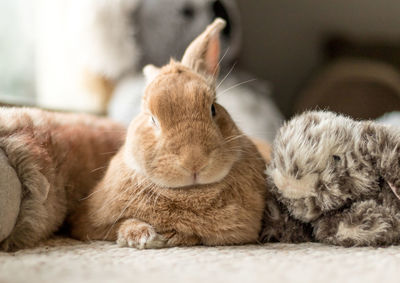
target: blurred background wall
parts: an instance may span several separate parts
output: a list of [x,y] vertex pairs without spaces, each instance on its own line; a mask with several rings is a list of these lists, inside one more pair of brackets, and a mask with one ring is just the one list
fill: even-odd
[[400,2],[396,0],[336,0],[332,1],[310,0],[238,0],[242,14],[244,34],[243,48],[240,63],[255,74],[272,82],[273,90],[273,95],[279,107],[286,115],[290,114],[293,101],[299,89],[303,83],[322,62],[321,46],[328,33],[342,33],[357,37],[372,37],[390,41],[394,41],[400,44]]
[[35,39],[34,24],[34,13],[35,1],[19,0],[0,0],[0,96],[2,102],[8,101],[16,103],[33,103],[33,99],[35,90],[34,65],[34,44]]

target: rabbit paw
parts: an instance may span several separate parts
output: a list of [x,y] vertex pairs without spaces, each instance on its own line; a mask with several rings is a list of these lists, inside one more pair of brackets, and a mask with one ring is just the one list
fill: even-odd
[[151,249],[162,248],[166,246],[166,239],[162,236],[158,234],[152,226],[148,224],[134,219],[130,219],[123,223],[119,229],[118,234],[117,244],[122,247],[133,247],[139,249]]
[[333,215],[323,217],[315,224],[314,231],[317,240],[327,243],[345,246],[384,246],[398,243],[399,235],[398,229],[399,223],[396,212],[392,208],[380,205],[374,200],[369,200],[358,202],[353,204],[351,208]]

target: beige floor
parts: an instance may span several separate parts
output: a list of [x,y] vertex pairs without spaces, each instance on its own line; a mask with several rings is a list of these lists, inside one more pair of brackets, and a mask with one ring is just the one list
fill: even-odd
[[192,283],[201,282],[281,282],[342,282],[383,283],[400,282],[400,247],[378,248],[342,248],[311,243],[295,245],[277,244],[225,247],[209,247],[177,248],[158,250],[138,250],[126,248],[118,248],[115,244],[104,242],[97,242],[86,244],[67,239],[52,239],[42,247],[10,254],[0,252],[0,282],[40,282],[59,283],[70,282],[74,283],[87,282],[188,282]]

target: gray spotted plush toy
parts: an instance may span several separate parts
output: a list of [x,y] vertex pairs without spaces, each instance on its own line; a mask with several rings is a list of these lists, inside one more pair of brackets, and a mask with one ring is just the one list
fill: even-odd
[[266,225],[262,237],[266,240],[276,237],[281,241],[303,241],[309,239],[331,244],[346,246],[382,246],[400,243],[400,204],[398,188],[400,188],[400,128],[383,125],[370,121],[356,121],[334,113],[322,112],[307,112],[294,118],[283,126],[278,133],[274,142],[273,157],[268,169],[268,174],[274,185],[272,190],[278,202],[269,204],[266,214]]

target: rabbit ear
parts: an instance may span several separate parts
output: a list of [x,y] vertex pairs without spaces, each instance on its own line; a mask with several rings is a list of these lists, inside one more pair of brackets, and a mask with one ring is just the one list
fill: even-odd
[[143,73],[146,79],[146,83],[147,85],[151,83],[159,74],[160,73],[160,69],[153,65],[146,65],[143,69]]
[[209,78],[216,80],[219,72],[219,66],[220,44],[219,34],[226,25],[225,19],[217,18],[214,22],[207,27],[205,31],[196,38],[189,46],[186,50],[182,59],[181,63],[197,72],[202,74]]

